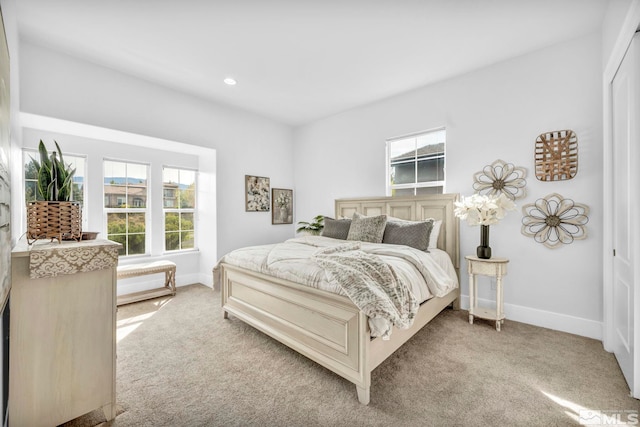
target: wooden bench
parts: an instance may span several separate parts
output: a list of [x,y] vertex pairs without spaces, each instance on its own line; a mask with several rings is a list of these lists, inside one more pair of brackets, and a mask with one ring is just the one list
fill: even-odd
[[176,263],[169,261],[164,260],[140,264],[136,264],[117,266],[117,279],[122,279],[135,277],[152,274],[165,273],[165,282],[163,288],[149,290],[118,296],[117,301],[117,305],[123,305],[143,300],[155,298],[163,296],[176,294],[175,276],[176,270]]

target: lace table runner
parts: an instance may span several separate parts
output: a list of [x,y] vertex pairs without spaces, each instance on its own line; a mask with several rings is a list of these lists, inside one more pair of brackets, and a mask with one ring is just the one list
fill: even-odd
[[103,244],[93,244],[82,242],[75,243],[49,244],[40,247],[36,244],[30,251],[30,278],[32,279],[87,272],[116,267],[118,262],[118,250],[121,245],[103,240]]

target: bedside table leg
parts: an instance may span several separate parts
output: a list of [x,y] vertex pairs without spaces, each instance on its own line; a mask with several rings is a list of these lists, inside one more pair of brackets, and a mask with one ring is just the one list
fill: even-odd
[[496,310],[497,318],[502,319],[504,315],[504,307],[502,279],[501,275],[496,276]]
[[474,276],[471,272],[469,275],[469,323],[473,325],[473,315],[476,307],[475,288],[475,283]]

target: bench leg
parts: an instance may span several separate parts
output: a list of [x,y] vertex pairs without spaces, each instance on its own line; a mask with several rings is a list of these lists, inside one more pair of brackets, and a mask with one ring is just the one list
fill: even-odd
[[176,292],[175,277],[175,269],[170,269],[172,270],[167,270],[165,273],[165,287],[171,290],[174,296]]

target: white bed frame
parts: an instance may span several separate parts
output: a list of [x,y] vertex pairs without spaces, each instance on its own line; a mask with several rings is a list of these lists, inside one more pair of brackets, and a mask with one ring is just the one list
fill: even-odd
[[[370,337],[367,317],[347,297],[312,288],[226,264],[221,264],[221,290],[224,319],[230,313],[355,384],[360,403],[368,405],[370,397],[371,372],[381,363],[446,307],[453,303],[454,308],[459,308],[459,287],[443,297],[434,297],[421,305],[412,327],[405,330],[394,328],[389,341]],[[453,212],[457,194],[446,194],[414,197],[397,197],[346,199],[335,200],[336,217],[351,217],[354,212],[370,215],[386,214],[394,217],[411,220],[431,218],[443,220],[437,246],[449,254],[459,277],[459,223]]]

